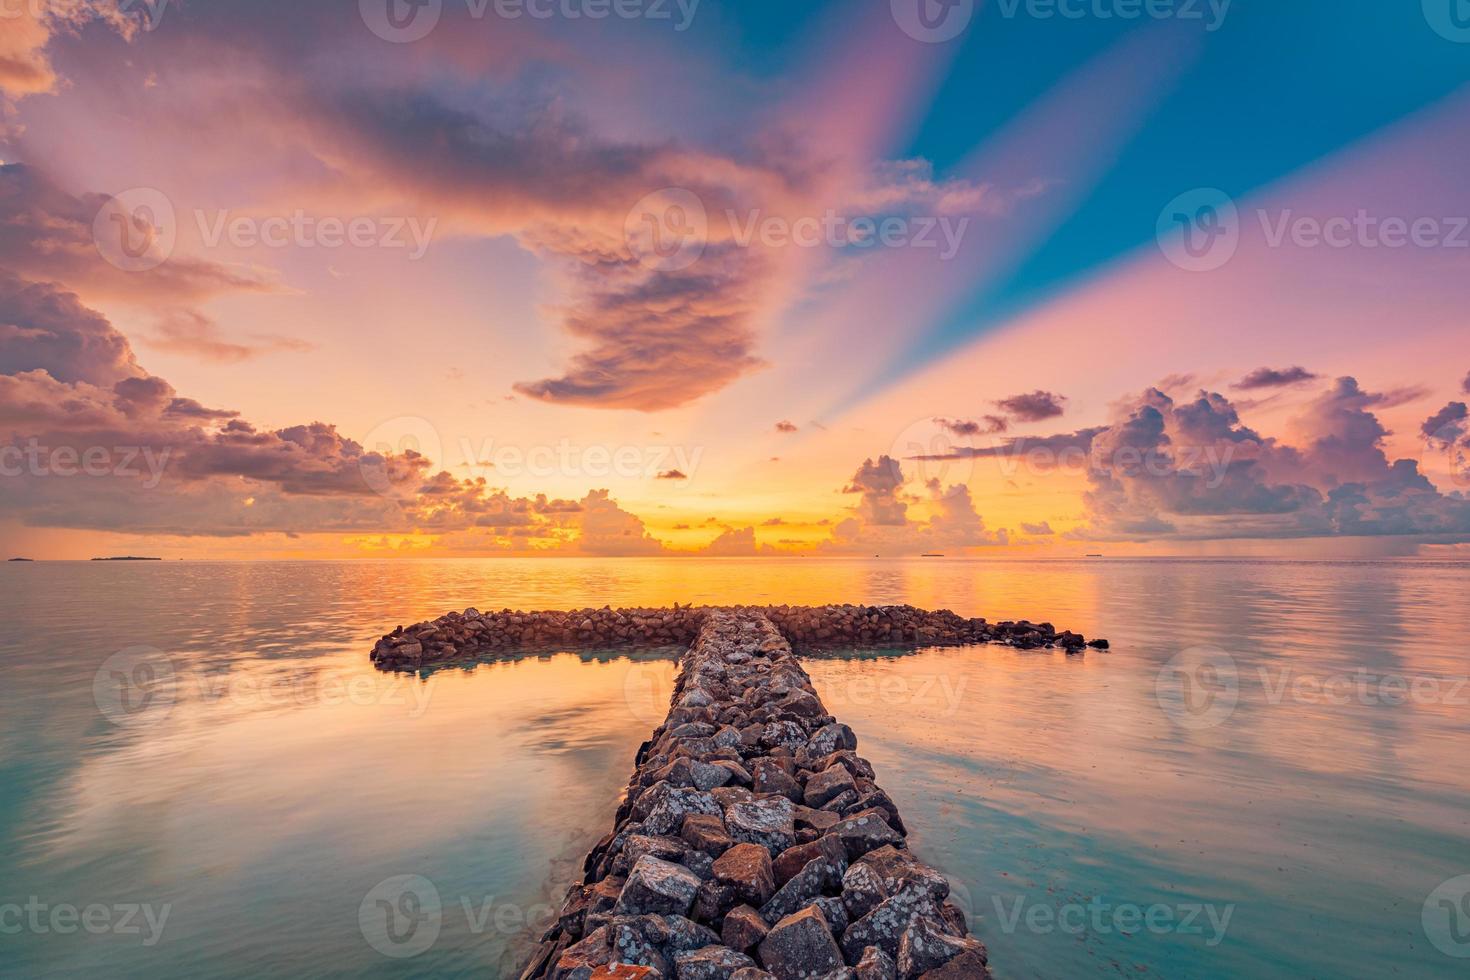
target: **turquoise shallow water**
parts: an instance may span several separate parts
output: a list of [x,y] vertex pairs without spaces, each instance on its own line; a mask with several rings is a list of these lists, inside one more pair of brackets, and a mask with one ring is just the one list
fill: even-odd
[[[1441,563],[502,560],[425,562],[0,566],[0,834],[0,976],[256,977],[509,975],[589,844],[607,828],[637,745],[661,716],[674,665],[668,653],[555,655],[436,673],[426,681],[384,677],[367,669],[366,650],[382,631],[453,608],[725,601],[907,601],[996,618],[1027,616],[1112,639],[1113,652],[1076,657],[992,647],[818,658],[807,664],[831,710],[852,725],[908,820],[915,845],[950,875],[1002,977],[1114,974],[1147,977],[1461,977],[1470,966],[1470,841],[1470,652],[1470,565]],[[413,943],[387,943],[358,917],[402,875],[428,881],[439,900]]]

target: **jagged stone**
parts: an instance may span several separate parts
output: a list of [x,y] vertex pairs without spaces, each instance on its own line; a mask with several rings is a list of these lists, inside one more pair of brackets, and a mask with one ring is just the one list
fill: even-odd
[[850,860],[855,860],[875,849],[902,841],[903,837],[890,827],[881,811],[865,811],[843,820],[828,830],[828,835],[834,835],[840,838],[846,848]]
[[767,922],[774,923],[793,913],[809,903],[813,899],[840,888],[845,865],[840,865],[824,856],[819,855],[807,863],[803,869],[788,880],[760,910]]
[[725,829],[721,816],[705,814],[691,814],[686,816],[681,831],[681,839],[692,848],[717,858],[732,846],[734,842]]
[[764,846],[751,843],[740,843],[726,850],[719,859],[715,861],[713,869],[716,879],[734,887],[739,898],[747,903],[759,906],[768,901],[776,889],[770,853]]
[[754,961],[747,955],[722,945],[711,945],[699,950],[679,954],[673,959],[678,980],[727,980],[738,970],[755,966]]
[[620,914],[652,914],[657,913],[685,915],[690,909],[702,882],[688,869],[645,854],[631,869],[615,909]]
[[842,953],[820,911],[809,906],[780,920],[760,944],[758,956],[762,966],[781,980],[792,980],[803,977],[815,977],[841,968],[844,963]]
[[839,837],[822,837],[810,843],[797,845],[787,849],[777,856],[772,866],[776,884],[780,886],[784,885],[811,861],[819,857],[825,858],[830,864],[839,865],[845,871],[848,865],[845,847]]
[[897,968],[894,959],[877,947],[867,947],[854,969],[857,980],[897,980]]
[[759,844],[775,855],[795,844],[794,805],[785,797],[756,798],[748,802],[733,804],[726,809],[724,818],[727,831],[735,841]]
[[834,799],[846,793],[855,792],[856,788],[853,777],[845,767],[836,765],[814,774],[806,782],[803,801],[808,808],[818,809]]
[[756,910],[748,905],[741,905],[731,910],[725,917],[722,929],[722,939],[726,946],[743,952],[747,952],[758,945],[765,937],[769,931],[769,926]]
[[967,952],[979,953],[983,948],[975,940],[947,935],[927,919],[920,917],[913,920],[901,937],[897,961],[898,980],[915,980],[948,963]]

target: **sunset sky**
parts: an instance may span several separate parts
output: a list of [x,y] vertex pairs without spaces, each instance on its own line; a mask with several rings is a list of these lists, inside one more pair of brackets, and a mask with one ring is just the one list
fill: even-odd
[[0,553],[52,559],[127,553],[190,558],[829,553],[860,555],[1470,555],[1470,29],[1418,2],[1157,2],[1158,16],[1100,17],[1091,3],[1004,2],[721,0],[0,0]]

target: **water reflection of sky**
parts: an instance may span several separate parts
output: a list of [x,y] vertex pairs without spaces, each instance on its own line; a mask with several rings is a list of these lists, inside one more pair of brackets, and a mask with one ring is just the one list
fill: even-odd
[[[45,564],[0,570],[0,618],[7,622],[0,701],[0,829],[12,846],[0,859],[0,901],[171,904],[164,942],[151,949],[118,935],[4,935],[7,960],[24,975],[103,969],[114,976],[423,975],[506,969],[532,937],[516,914],[540,913],[608,824],[637,745],[661,717],[675,665],[667,656],[563,655],[437,671],[427,679],[379,676],[365,662],[372,639],[393,626],[472,604],[484,608],[718,601],[909,601],[997,619],[1026,616],[1113,639],[1114,651],[1078,657],[990,648],[811,659],[808,666],[830,710],[853,725],[925,852],[961,883],[1002,976],[1058,976],[1099,969],[1143,976],[1462,975],[1425,937],[1419,918],[1426,895],[1441,881],[1470,871],[1470,779],[1464,769],[1467,706],[1450,703],[1361,704],[1302,697],[1298,681],[1356,673],[1452,679],[1465,675],[1470,567],[1424,563],[653,561],[647,560],[119,566]],[[1019,905],[1234,905],[1223,942],[1195,934],[1044,933],[1005,923]],[[409,962],[389,961],[367,946],[357,926],[357,904],[378,881],[404,873],[431,878],[445,900],[444,929],[431,951]],[[117,727],[92,702],[93,673],[112,652],[139,644],[167,652],[179,669],[176,701],[147,724]],[[1238,672],[1238,703],[1221,725],[1188,728],[1159,707],[1159,668],[1191,646],[1228,651]],[[511,910],[505,928],[475,926],[490,899]]]

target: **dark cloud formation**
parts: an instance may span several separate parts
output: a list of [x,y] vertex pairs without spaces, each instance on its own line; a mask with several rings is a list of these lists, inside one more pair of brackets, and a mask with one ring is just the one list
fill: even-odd
[[785,434],[797,433],[800,429],[794,423],[784,420],[776,423],[775,427],[776,431]]
[[688,478],[685,473],[677,469],[672,469],[658,473],[657,479],[664,480],[687,480]]
[[1047,469],[1084,459],[1091,450],[1093,439],[1107,427],[1091,427],[1073,432],[1042,436],[1011,437],[994,446],[958,447],[943,453],[917,455],[907,458],[917,461],[942,461],[972,459],[997,459],[1027,463],[1039,469]]
[[1022,522],[1021,526],[1022,530],[1027,534],[1038,536],[1049,536],[1055,534],[1048,521],[1035,524]]
[[1018,395],[995,402],[1006,414],[1021,422],[1036,422],[1064,415],[1066,398],[1048,391],[1038,390],[1027,394]]
[[7,272],[0,275],[0,442],[7,471],[2,516],[35,526],[224,537],[272,532],[294,534],[317,532],[434,533],[447,550],[548,550],[603,554],[657,554],[663,550],[637,517],[621,509],[604,491],[594,491],[581,501],[513,497],[481,480],[461,480],[434,469],[434,462],[413,451],[394,454],[371,452],[323,421],[268,430],[177,393],[167,381],[143,371],[127,342],[104,317],[55,284],[29,282]]
[[76,295],[50,284],[31,282],[0,268],[0,350],[0,374],[15,375],[38,370],[59,382],[70,383],[108,384],[122,378],[143,375],[127,342],[102,316],[84,307]]
[[1264,367],[1254,370],[1232,386],[1238,390],[1256,390],[1292,386],[1319,379],[1319,376],[1298,365],[1284,369],[1275,369]]
[[1009,421],[1003,417],[992,415],[985,415],[980,420],[936,418],[935,422],[955,436],[963,438],[970,438],[982,435],[991,435],[1005,433],[1009,428]]
[[1470,373],[1468,373],[1462,383],[1462,393],[1470,394]]
[[156,308],[177,307],[229,292],[266,290],[273,287],[253,270],[239,269],[177,254],[147,271],[127,271],[102,260],[94,234],[94,222],[110,196],[91,192],[77,196],[64,191],[34,166],[23,164],[0,164],[0,263],[17,274],[33,280],[56,280],[89,297],[113,297]]
[[1306,406],[1293,426],[1305,436],[1298,446],[1288,446],[1246,427],[1226,397],[1202,391],[1194,400],[1178,401],[1153,388],[1138,397],[1116,422],[1094,437],[1087,461],[1088,490],[1085,497],[1091,520],[1085,536],[1112,538],[1284,538],[1334,536],[1423,535],[1454,541],[1470,538],[1470,501],[1458,494],[1442,494],[1420,471],[1416,460],[1389,460],[1383,446],[1388,433],[1370,409],[1394,401],[1396,396],[1364,391],[1355,379],[1346,376]]

